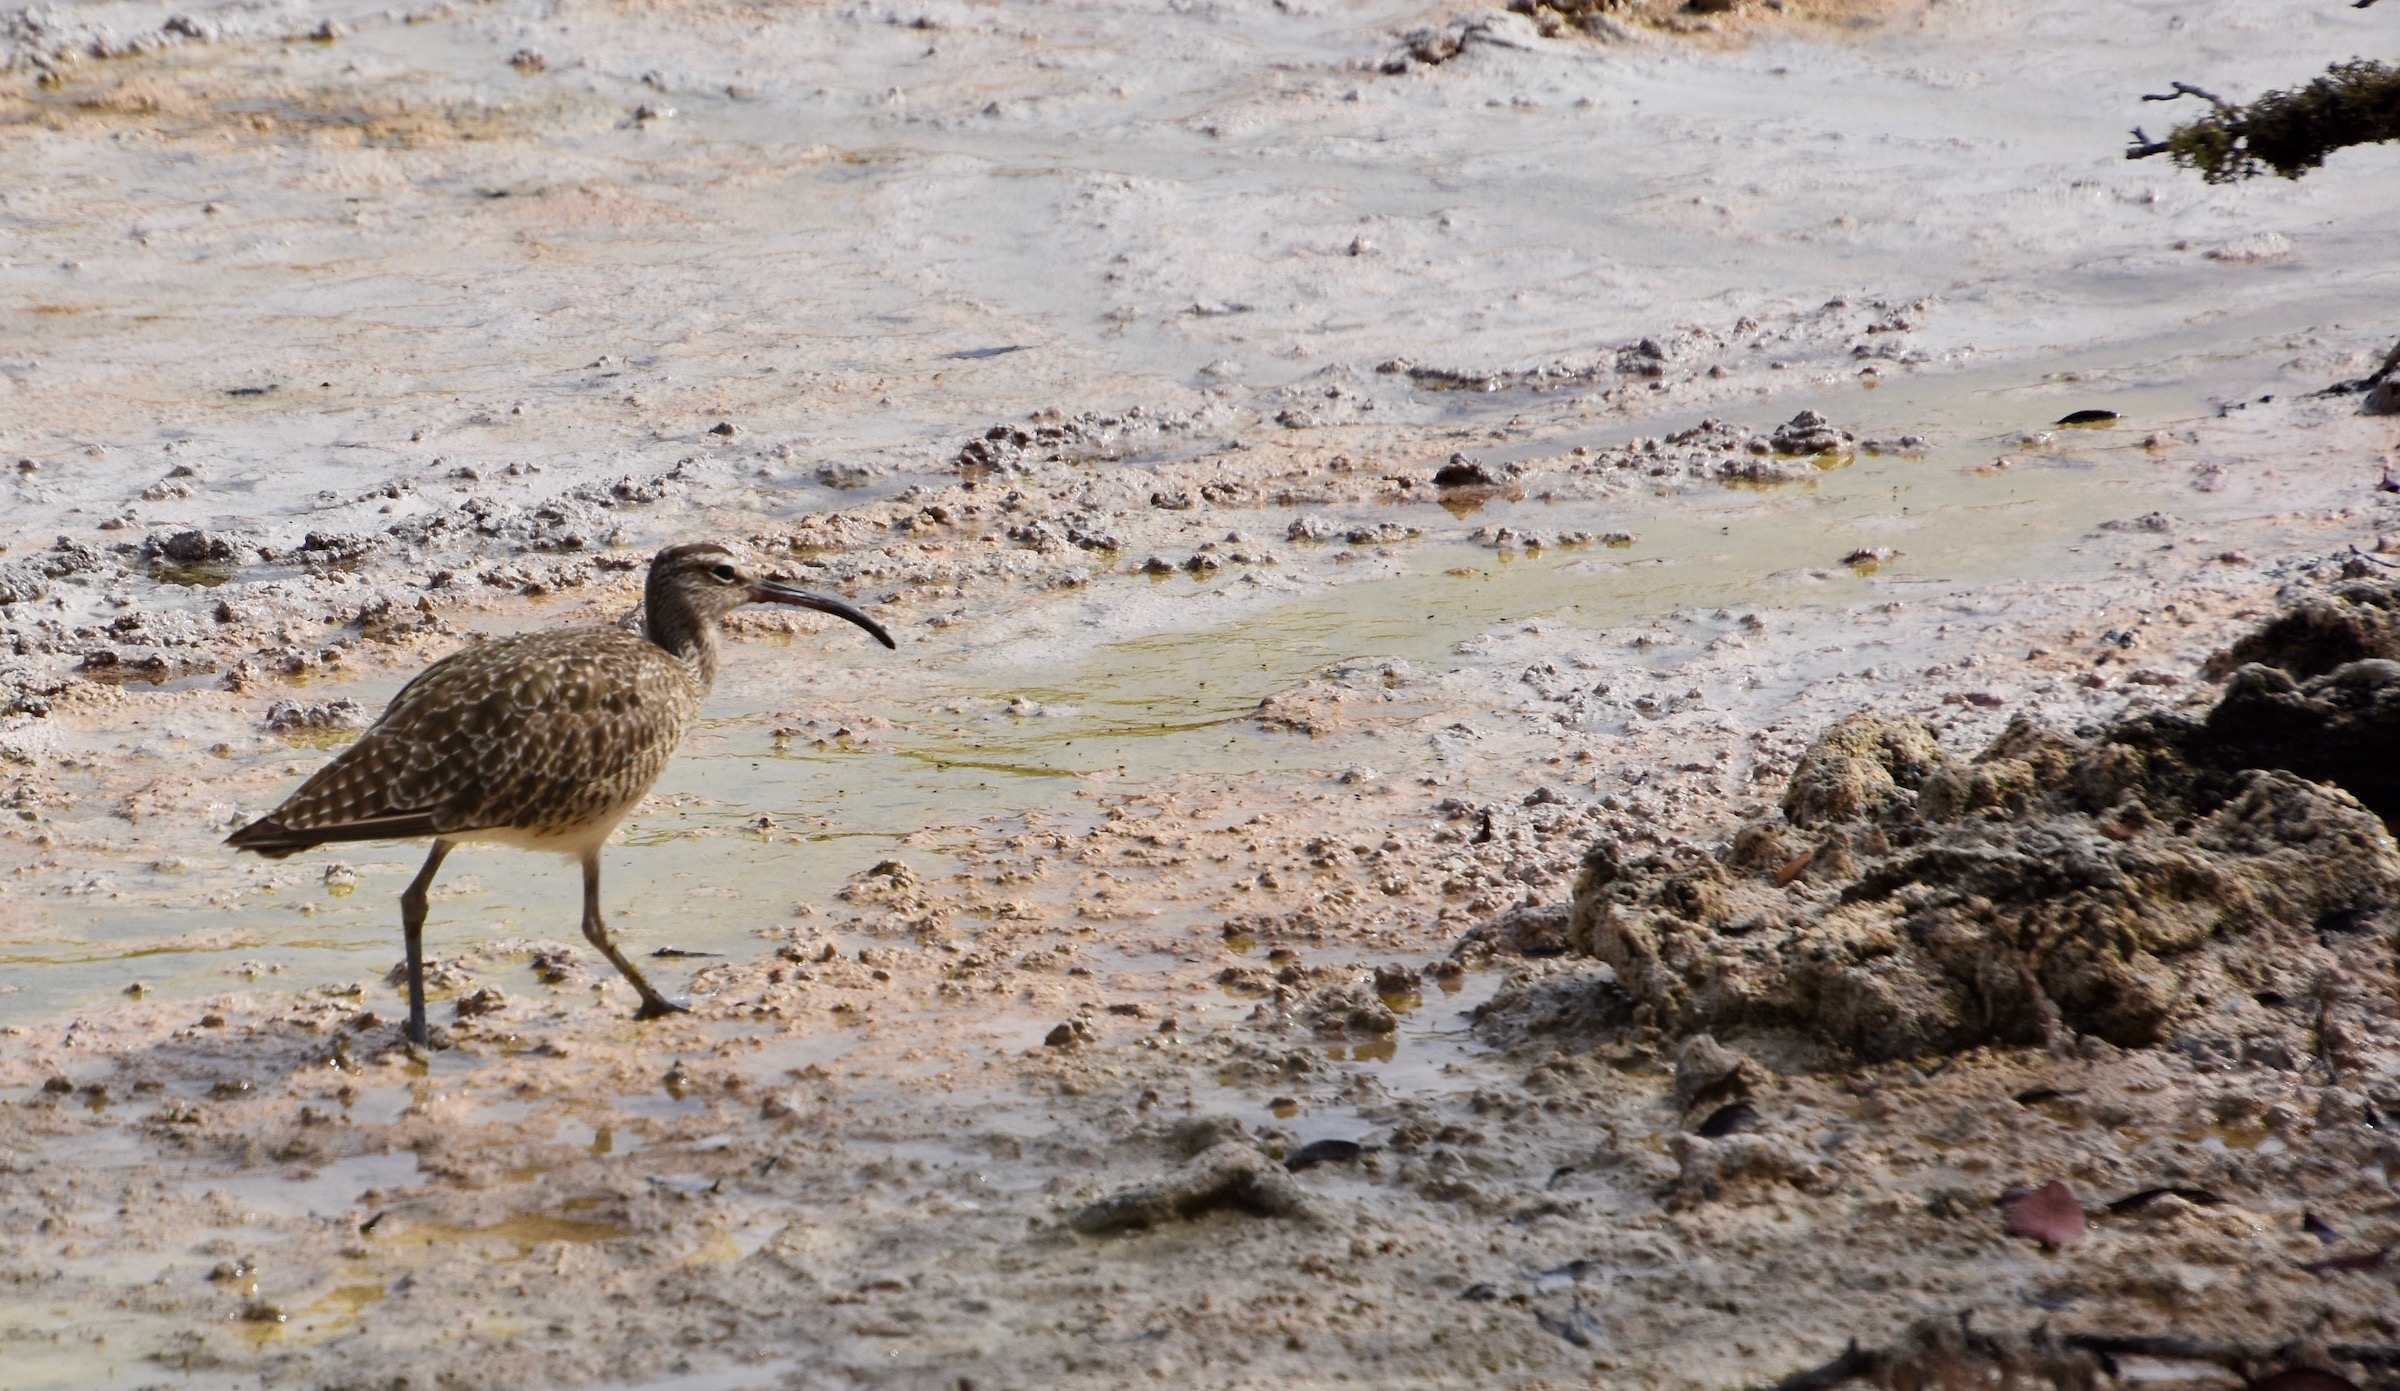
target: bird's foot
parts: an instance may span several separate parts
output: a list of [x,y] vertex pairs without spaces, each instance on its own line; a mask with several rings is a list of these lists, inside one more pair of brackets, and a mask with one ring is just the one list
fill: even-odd
[[637,1020],[651,1020],[675,1014],[685,1014],[690,1012],[689,1007],[672,1002],[659,995],[646,997],[633,1016]]

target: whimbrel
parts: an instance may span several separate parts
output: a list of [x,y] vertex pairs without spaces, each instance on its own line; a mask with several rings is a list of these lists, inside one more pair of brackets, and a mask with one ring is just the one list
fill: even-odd
[[402,896],[411,1041],[427,1045],[422,943],[428,891],[445,857],[462,841],[490,841],[574,857],[583,868],[583,934],[639,992],[641,1020],[682,1011],[653,988],[610,939],[600,908],[600,847],[661,774],[713,684],[719,661],[718,621],[747,603],[786,603],[842,617],[893,648],[885,628],[848,602],[761,577],[721,545],[695,542],[657,553],[648,572],[642,628],[584,627],[516,635],[479,643],[435,663],[406,685],[372,727],[269,814],[228,837],[227,845],[277,859],[329,842],[432,837],[430,854]]

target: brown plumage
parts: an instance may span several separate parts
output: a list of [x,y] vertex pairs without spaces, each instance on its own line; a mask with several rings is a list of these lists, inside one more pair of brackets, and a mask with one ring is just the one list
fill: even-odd
[[731,610],[755,601],[794,604],[842,616],[892,646],[883,628],[847,602],[759,578],[722,546],[700,542],[662,550],[651,563],[641,632],[599,626],[525,634],[484,642],[436,662],[401,691],[372,728],[308,780],[273,812],[230,836],[226,844],[277,859],[328,842],[434,837],[426,865],[402,897],[409,966],[411,1039],[425,1043],[421,940],[426,891],[448,850],[461,841],[486,840],[575,856],[585,869],[585,934],[638,989],[644,1019],[675,1010],[609,941],[598,905],[598,849],[662,773],[713,684],[718,658],[717,623]]
[[603,840],[663,771],[708,690],[690,666],[640,634],[609,628],[580,628],[517,635],[485,642],[444,658],[409,683],[365,735],[308,779],[272,815],[238,832],[227,844],[277,858],[326,842],[433,835],[498,839],[543,849],[545,841]]

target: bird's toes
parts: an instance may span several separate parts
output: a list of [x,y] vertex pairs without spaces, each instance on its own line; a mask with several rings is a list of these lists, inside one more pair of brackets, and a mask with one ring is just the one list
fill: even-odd
[[669,1015],[690,1013],[689,1007],[672,1002],[662,997],[653,996],[646,999],[636,1011],[634,1017],[638,1020],[649,1020],[664,1017]]

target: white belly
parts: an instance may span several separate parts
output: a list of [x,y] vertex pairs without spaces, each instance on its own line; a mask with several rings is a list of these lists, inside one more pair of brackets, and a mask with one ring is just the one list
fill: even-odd
[[504,827],[442,837],[457,842],[493,843],[537,852],[557,854],[579,860],[596,851],[606,842],[638,802],[637,798],[617,806],[595,819],[569,827],[524,829]]

